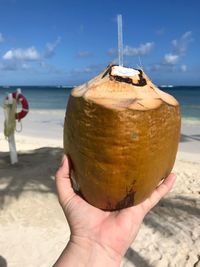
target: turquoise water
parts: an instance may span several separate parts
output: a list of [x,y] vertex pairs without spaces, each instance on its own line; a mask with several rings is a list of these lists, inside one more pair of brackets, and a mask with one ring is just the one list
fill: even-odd
[[[22,93],[27,99],[29,103],[30,109],[49,110],[61,110],[66,108],[66,105],[72,88],[71,87],[67,88],[58,87],[42,86],[20,86]],[[0,87],[0,101],[1,103],[8,92],[13,92],[19,87],[12,87],[6,88]]]
[[178,87],[166,88],[161,88],[161,90],[163,90],[168,93],[174,96],[179,102],[181,106],[181,109],[182,117],[186,119],[197,120],[199,120],[200,122],[200,86],[176,86]]
[[[61,87],[39,86],[21,86],[22,92],[25,96],[29,102],[30,109],[35,110],[53,111],[57,110],[58,111],[65,110],[70,93],[72,87],[65,88]],[[178,86],[169,88],[167,87],[163,87],[160,89],[172,95],[178,100],[181,105],[181,110],[183,119],[195,121],[200,123],[200,86]],[[2,103],[7,93],[15,91],[17,87],[10,87],[8,88],[0,87],[0,103]]]

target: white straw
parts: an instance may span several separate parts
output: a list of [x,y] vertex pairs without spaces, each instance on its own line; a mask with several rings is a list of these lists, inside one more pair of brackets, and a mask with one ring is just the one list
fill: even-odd
[[118,25],[118,62],[119,66],[123,66],[123,39],[122,24],[122,15],[118,15],[117,17]]

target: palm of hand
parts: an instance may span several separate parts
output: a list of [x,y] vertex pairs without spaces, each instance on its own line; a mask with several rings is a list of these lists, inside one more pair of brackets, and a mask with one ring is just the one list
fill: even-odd
[[71,185],[70,177],[69,164],[67,158],[65,158],[61,167],[58,171],[56,177],[56,181],[59,199],[62,206],[70,227],[72,236],[75,236],[82,239],[88,240],[99,245],[105,249],[113,250],[116,254],[122,255],[125,253],[131,243],[135,239],[142,221],[147,212],[171,189],[175,179],[175,175],[170,175],[152,194],[147,200],[136,206],[119,211],[113,212],[109,212],[103,211],[94,207],[89,204],[74,192]]
[[139,229],[140,224],[144,216],[142,208],[140,206],[136,206],[136,207],[114,212],[106,212],[96,208],[92,206],[86,202],[77,195],[74,195],[67,203],[64,208],[65,213],[71,228],[72,235],[74,235],[83,238],[91,239],[91,241],[99,244],[100,246],[109,248],[113,250],[119,254],[123,254],[126,250],[137,233]]

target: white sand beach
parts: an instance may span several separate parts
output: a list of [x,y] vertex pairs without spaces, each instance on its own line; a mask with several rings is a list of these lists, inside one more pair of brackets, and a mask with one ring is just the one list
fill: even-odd
[[[54,176],[61,159],[63,151],[62,146],[62,136],[63,126],[56,118],[64,118],[64,113],[42,113],[31,111],[23,121],[23,131],[16,134],[16,141],[19,159],[18,163],[14,165],[10,164],[8,145],[3,135],[3,113],[1,109],[0,114],[0,267],[47,267],[53,264],[65,246],[69,238],[69,229],[61,208],[58,203],[55,189]],[[200,125],[190,122],[182,123],[182,134],[177,157],[173,171],[177,174],[177,181],[172,191],[147,215],[136,239],[125,255],[122,266],[149,267],[200,267],[200,158]]]

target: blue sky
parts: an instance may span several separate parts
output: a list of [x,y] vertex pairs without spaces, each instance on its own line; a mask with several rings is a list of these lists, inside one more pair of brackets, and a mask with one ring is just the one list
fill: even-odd
[[162,1],[154,0],[150,1],[120,0],[103,0],[99,1],[91,0],[75,0],[71,1],[63,0],[0,0],[0,85],[75,85],[84,82],[100,72],[110,63],[117,60],[117,14],[122,14],[123,18],[124,65],[137,68],[140,64],[153,81],[158,84],[185,84],[200,85],[200,79],[200,0],[170,0]]

